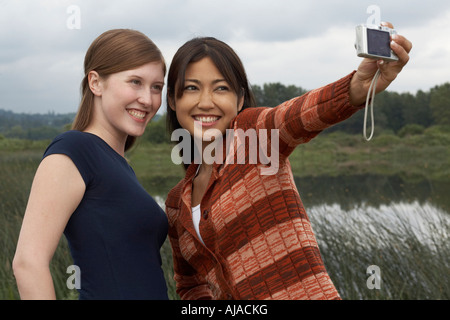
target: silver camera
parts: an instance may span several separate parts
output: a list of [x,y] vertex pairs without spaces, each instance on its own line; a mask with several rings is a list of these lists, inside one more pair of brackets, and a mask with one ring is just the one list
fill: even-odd
[[398,59],[397,55],[392,51],[390,45],[391,39],[391,35],[396,34],[396,30],[386,27],[382,26],[366,25],[357,25],[356,28],[356,40],[355,47],[357,51],[357,55],[360,57],[365,57],[373,59],[382,59],[388,61],[397,61]]

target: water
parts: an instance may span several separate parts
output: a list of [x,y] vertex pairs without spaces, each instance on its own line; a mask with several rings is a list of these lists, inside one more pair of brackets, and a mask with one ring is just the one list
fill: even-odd
[[[304,201],[307,212],[319,240],[323,238],[322,232],[329,232],[331,227],[333,233],[341,238],[345,235],[364,246],[379,243],[379,248],[393,243],[406,237],[414,237],[434,251],[440,246],[448,243],[450,232],[450,213],[441,205],[442,201],[434,202],[426,199],[441,199],[438,195],[439,190],[430,183],[412,185],[408,186],[421,193],[413,193],[404,187],[396,189],[391,180],[389,188],[385,188],[383,183],[373,183],[381,187],[382,192],[374,188],[370,198],[365,198],[361,195],[367,195],[367,190],[359,183],[357,188],[350,192],[354,178],[346,179],[341,177],[331,184],[329,178],[316,179],[315,184],[310,184]],[[154,196],[162,208],[164,207],[165,196]],[[436,194],[431,198],[428,192],[423,192],[424,184]],[[408,195],[398,202],[389,199],[397,198],[397,194]],[[319,200],[312,200],[311,196],[320,194]],[[417,185],[421,185],[423,190],[418,189]],[[376,242],[376,238],[384,240]],[[306,204],[316,203],[310,206]]]
[[[364,176],[314,177],[299,178],[295,176],[295,181],[304,205],[311,220],[318,224],[325,221],[336,228],[344,230],[351,225],[357,225],[363,228],[368,227],[363,232],[375,232],[373,223],[381,224],[392,232],[399,232],[407,226],[416,236],[425,241],[425,234],[432,232],[439,233],[441,237],[448,239],[448,227],[450,220],[450,199],[448,195],[450,188],[450,182],[437,182],[426,179],[415,181],[408,181],[399,176],[390,176],[362,175]],[[154,197],[164,209],[165,196],[168,190]],[[441,225],[442,229],[430,230],[431,227]]]
[[[412,202],[403,202],[384,204],[377,207],[365,204],[349,209],[343,209],[339,204],[315,206],[309,209],[309,216],[313,225],[320,226],[321,230],[329,228],[322,228],[325,224],[334,229],[333,233],[344,235],[351,236],[362,245],[378,245],[379,249],[392,244],[399,240],[408,237],[413,237],[423,244],[429,247],[430,250],[437,251],[438,247],[443,245],[448,241],[450,232],[450,215],[443,210],[429,203],[419,203],[417,200]],[[319,233],[318,238],[322,237]]]
[[[450,182],[434,182],[426,179],[417,181],[408,181],[401,177],[367,176],[294,178],[314,230],[327,270],[342,298],[347,299],[450,299],[450,203],[447,195],[450,188]],[[381,283],[378,289],[370,289],[368,271],[373,266],[382,273],[377,276]],[[159,204],[164,207],[165,194],[155,197]]]

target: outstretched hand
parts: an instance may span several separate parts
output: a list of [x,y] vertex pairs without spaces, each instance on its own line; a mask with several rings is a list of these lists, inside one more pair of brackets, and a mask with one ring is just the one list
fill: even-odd
[[[365,102],[368,91],[373,78],[378,69],[380,69],[380,76],[377,83],[376,94],[386,89],[397,76],[409,60],[409,53],[412,48],[412,43],[402,35],[392,35],[391,48],[398,57],[398,61],[390,62],[366,58],[362,61],[351,81],[350,88],[350,103],[353,105],[360,105]],[[382,25],[390,28],[394,28],[392,24],[388,22],[383,22]]]

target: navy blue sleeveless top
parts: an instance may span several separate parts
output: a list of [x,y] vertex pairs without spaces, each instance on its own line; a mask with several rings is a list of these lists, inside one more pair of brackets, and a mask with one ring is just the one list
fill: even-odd
[[95,135],[78,131],[69,131],[57,136],[44,153],[44,157],[53,154],[63,154],[68,156],[78,169],[86,185],[86,190],[81,202],[70,218],[64,231],[74,262],[80,269],[80,299],[168,299],[166,283],[161,266],[160,249],[166,238],[168,229],[167,217],[161,208],[139,183],[133,170],[124,158],[116,152],[103,140]]

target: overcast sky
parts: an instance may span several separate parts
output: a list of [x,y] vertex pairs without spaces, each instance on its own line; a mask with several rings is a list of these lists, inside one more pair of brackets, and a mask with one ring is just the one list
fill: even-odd
[[356,25],[367,21],[371,15],[366,12],[370,4],[380,7],[381,21],[391,21],[399,33],[410,39],[414,45],[410,61],[396,81],[388,89],[392,91],[416,93],[450,81],[450,2],[446,0],[385,0],[381,1],[349,0],[221,0],[17,0],[0,0],[0,109],[29,113],[59,113],[76,112],[80,98],[80,82],[83,76],[82,67],[85,53],[91,42],[104,31],[115,28],[129,28],[138,30],[148,35],[160,48],[169,64],[176,50],[185,42],[195,36],[213,36],[230,44],[243,60],[251,83],[260,85],[270,82],[280,82],[287,85],[292,84],[308,89],[313,89],[336,80],[357,68],[361,58],[356,57],[354,46]]

